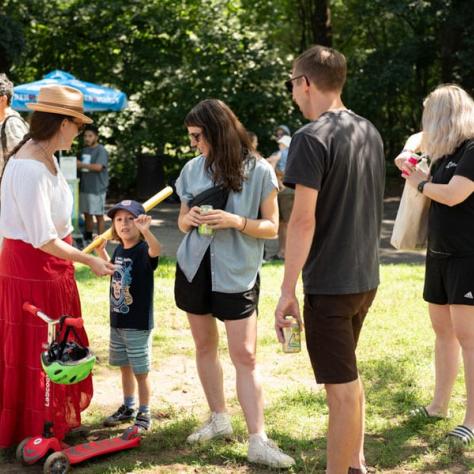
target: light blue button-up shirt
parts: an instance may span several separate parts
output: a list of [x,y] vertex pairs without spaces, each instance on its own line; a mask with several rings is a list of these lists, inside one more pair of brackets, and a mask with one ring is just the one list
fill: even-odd
[[[177,259],[179,265],[189,282],[192,281],[209,246],[210,250],[212,281],[212,291],[227,293],[240,293],[253,288],[263,258],[264,240],[246,235],[233,228],[216,230],[212,236],[200,235],[195,228],[186,234],[177,251]],[[264,158],[249,159],[245,166],[245,178],[241,192],[230,192],[225,211],[252,219],[258,219],[260,206],[272,190],[278,190],[278,184],[273,168]],[[205,190],[214,186],[212,177],[207,171],[205,165],[205,157],[201,155],[189,161],[184,167],[176,183],[176,190],[182,201],[188,203],[196,196]]]

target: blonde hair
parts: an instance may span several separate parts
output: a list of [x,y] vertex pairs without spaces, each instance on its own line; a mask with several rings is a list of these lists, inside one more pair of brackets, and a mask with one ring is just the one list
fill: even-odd
[[452,84],[445,84],[439,86],[432,92],[427,97],[424,102],[424,108],[422,118],[422,132],[421,151],[429,156],[433,162],[446,155],[452,154],[460,144],[466,140],[474,137],[474,102],[471,96],[459,86]]

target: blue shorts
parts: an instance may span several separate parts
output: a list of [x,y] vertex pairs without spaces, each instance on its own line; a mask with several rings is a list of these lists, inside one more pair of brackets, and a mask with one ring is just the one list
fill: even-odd
[[149,373],[151,366],[151,356],[152,330],[125,329],[110,327],[109,361],[112,366],[131,366],[134,373],[139,374]]

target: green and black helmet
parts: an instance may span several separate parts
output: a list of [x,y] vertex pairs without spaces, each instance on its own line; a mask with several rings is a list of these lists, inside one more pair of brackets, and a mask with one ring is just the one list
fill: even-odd
[[58,384],[75,384],[87,378],[93,369],[97,357],[87,348],[83,347],[74,341],[68,341],[60,343],[53,343],[48,350],[41,353],[41,360],[43,369],[51,381]]

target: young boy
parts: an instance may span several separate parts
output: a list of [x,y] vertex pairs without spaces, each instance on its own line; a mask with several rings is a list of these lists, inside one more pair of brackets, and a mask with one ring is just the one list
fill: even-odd
[[[121,368],[124,403],[117,411],[103,421],[105,426],[114,426],[126,421],[135,420],[135,425],[141,430],[149,430],[151,426],[149,402],[150,396],[150,386],[148,375],[150,369],[153,320],[153,272],[157,268],[160,251],[160,244],[150,230],[151,217],[146,215],[142,204],[132,200],[123,200],[106,213],[112,220],[112,235],[119,243],[110,261],[118,267],[111,278],[110,291],[110,364]],[[103,243],[97,250],[98,255],[105,260],[110,260]],[[136,383],[138,387],[139,404],[138,413],[135,409],[135,393]]]

